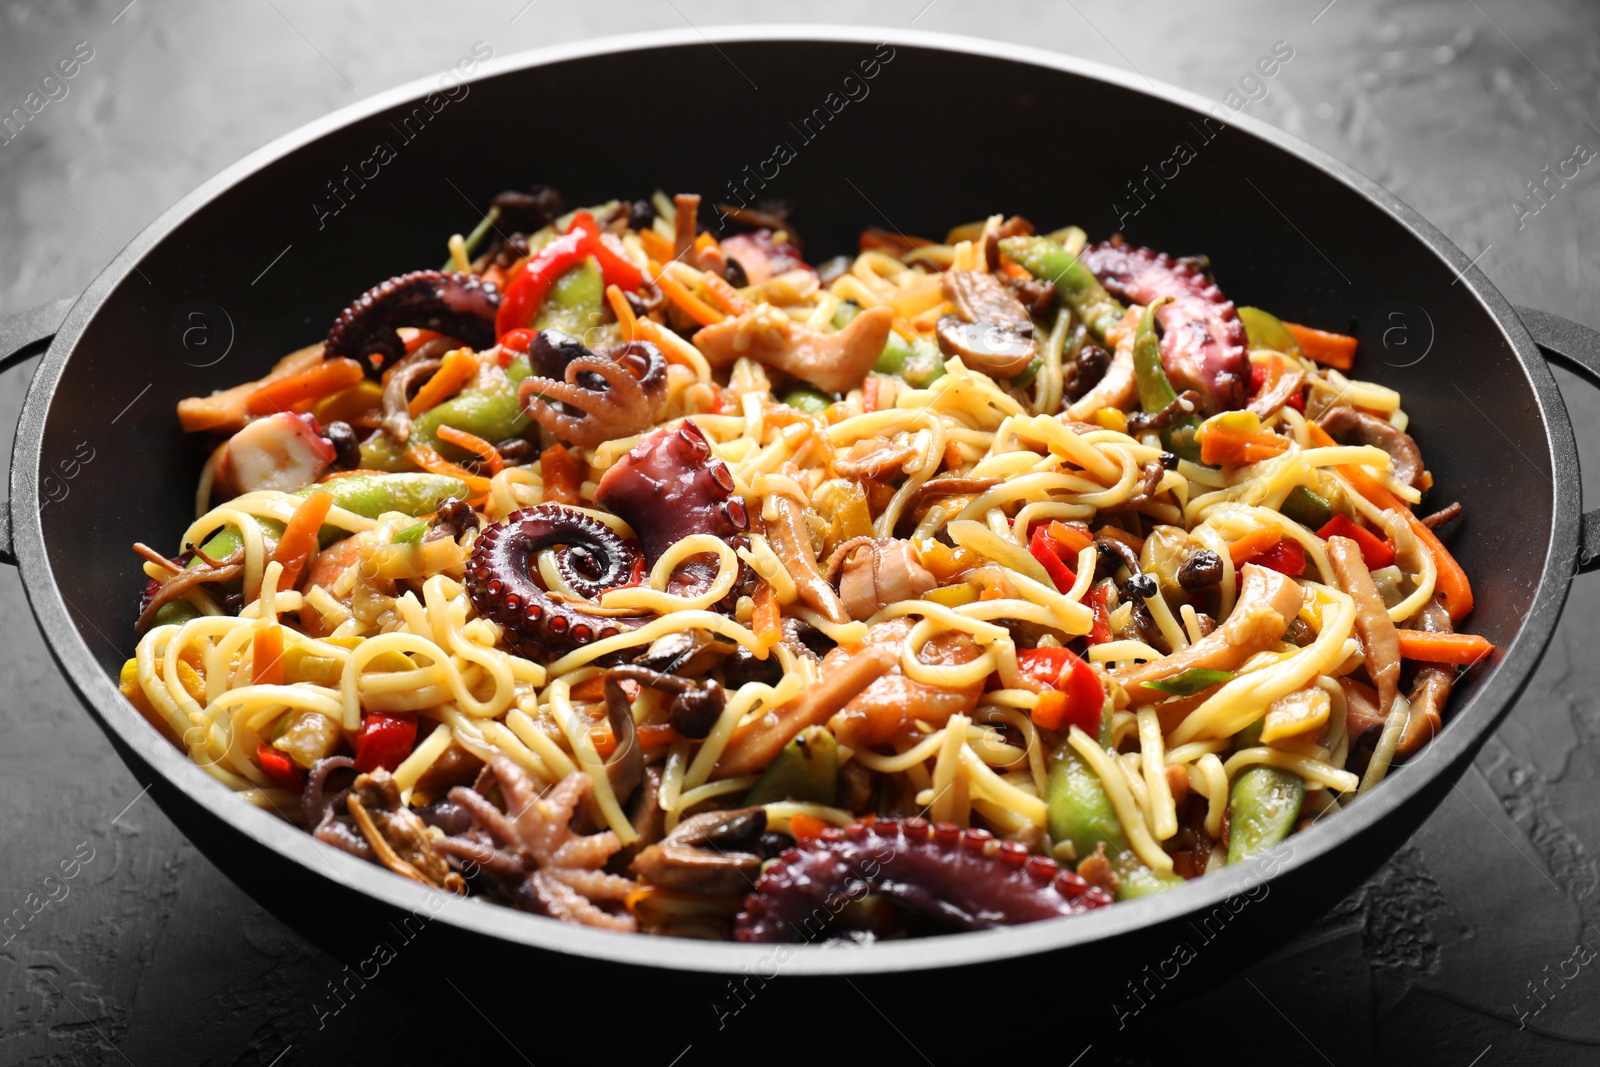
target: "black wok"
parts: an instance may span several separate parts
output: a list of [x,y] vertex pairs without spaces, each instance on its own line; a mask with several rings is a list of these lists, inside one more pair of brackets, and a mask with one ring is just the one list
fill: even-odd
[[[1509,708],[1543,653],[1572,580],[1600,552],[1600,513],[1581,514],[1575,439],[1546,358],[1600,382],[1600,335],[1545,313],[1513,308],[1440,232],[1370,181],[1293,138],[1196,96],[1074,59],[1010,46],[915,32],[762,28],[643,35],[502,59],[450,97],[431,78],[340,111],[275,142],[209,181],[156,220],[77,299],[13,317],[0,338],[11,363],[50,343],[32,381],[14,445],[4,558],[20,567],[31,605],[63,671],[136,776],[201,849],[265,905],[334,949],[366,978],[376,941],[401,937],[388,921],[412,912],[403,965],[417,974],[453,958],[474,974],[498,961],[611,985],[644,976],[654,1002],[687,1004],[692,1026],[718,1030],[739,1015],[726,975],[754,990],[776,975],[822,977],[785,983],[784,1003],[803,993],[836,999],[843,975],[884,1008],[925,995],[928,977],[894,978],[895,972],[962,967],[961,989],[1097,967],[1103,996],[1085,1016],[1114,1027],[1135,1005],[1123,982],[1165,999],[1273,947],[1368,875],[1432,810]],[[469,228],[492,193],[536,181],[558,184],[572,204],[663,189],[701,192],[709,200],[794,197],[811,257],[849,250],[865,225],[924,234],[999,210],[1183,254],[1206,252],[1230,298],[1361,337],[1359,374],[1401,390],[1443,502],[1462,500],[1467,514],[1451,545],[1476,587],[1471,628],[1495,642],[1497,655],[1463,679],[1440,737],[1375,791],[1295,838],[1276,872],[1233,868],[1170,892],[1065,921],[844,951],[799,945],[790,950],[604,934],[474,901],[445,901],[396,876],[315,843],[300,831],[240,801],[157,735],[118,694],[113,676],[135,645],[131,624],[140,575],[129,542],[174,543],[193,510],[193,479],[204,457],[173,418],[177,399],[258,376],[278,355],[318,339],[343,305],[380,279],[442,259],[444,236]],[[692,124],[641,121],[638,104],[658,85],[693,86],[696,99],[717,102]],[[1177,943],[1187,942],[1199,962],[1172,967]],[[712,113],[720,139],[692,136]],[[744,996],[758,1015],[780,998]],[[684,1042],[662,1038],[663,1063]],[[1171,164],[1179,141],[1192,158]]]

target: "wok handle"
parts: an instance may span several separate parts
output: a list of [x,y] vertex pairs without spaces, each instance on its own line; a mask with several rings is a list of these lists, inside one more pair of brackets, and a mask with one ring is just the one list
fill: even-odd
[[[1600,386],[1600,332],[1545,311],[1519,306],[1516,311],[1546,358],[1567,368],[1596,386]],[[1579,574],[1600,569],[1600,508],[1583,512],[1578,563]]]
[[[0,372],[9,369],[41,353],[55,335],[77,298],[68,298],[28,309],[0,319]],[[13,548],[11,511],[8,505],[0,507],[0,562],[15,566],[17,562]]]

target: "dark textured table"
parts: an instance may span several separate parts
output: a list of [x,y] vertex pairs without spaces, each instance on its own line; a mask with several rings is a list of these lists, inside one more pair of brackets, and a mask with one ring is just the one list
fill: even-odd
[[[1080,1062],[1159,1062],[1212,1047],[1244,1062],[1261,1054],[1296,1063],[1578,1064],[1600,1062],[1599,868],[1600,658],[1592,654],[1600,579],[1578,580],[1541,671],[1457,791],[1365,887],[1257,967],[1184,1005],[1150,1002],[1116,1039],[1099,1039]],[[55,670],[12,571],[0,571],[0,913],[14,916],[0,935],[0,1063],[318,1063],[356,1056],[402,1063],[472,1052],[500,1060],[549,1062],[526,1020],[502,1019],[487,1029],[458,1002],[423,1011],[394,991],[371,984],[334,1017],[313,1007],[344,966],[281,925],[211,867],[144,796]],[[1597,166],[1535,198],[1529,188],[1583,146],[1600,149],[1600,5],[1579,0],[1493,0],[1232,2],[1205,16],[1185,5],[897,0],[873,5],[874,21],[1012,40],[1092,58],[1219,99],[1234,90],[1251,111],[1365,171],[1438,224],[1510,298],[1600,327]],[[589,6],[510,0],[466,6],[411,2],[368,7],[296,0],[240,4],[33,0],[0,11],[0,116],[22,106],[63,57],[77,60],[72,79],[42,86],[43,106],[0,144],[0,314],[77,293],[150,219],[204,178],[279,134],[375,91],[443,70],[481,40],[497,53],[637,29],[710,25],[758,17],[740,4],[679,0]],[[939,1063],[939,1043],[854,1011],[851,1029],[883,1056]],[[1600,471],[1600,397],[1561,377],[1591,472]],[[1269,82],[1246,81],[1254,62],[1282,40],[1294,55]],[[25,383],[17,373],[0,383],[0,426],[13,426]],[[859,4],[806,4],[810,19],[862,21]],[[684,1065],[727,1054],[709,1039],[682,1052]]]

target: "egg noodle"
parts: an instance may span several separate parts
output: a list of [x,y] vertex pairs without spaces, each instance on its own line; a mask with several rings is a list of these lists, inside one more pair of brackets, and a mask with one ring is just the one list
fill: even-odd
[[[767,831],[803,841],[866,817],[916,817],[985,829],[1057,860],[1118,896],[1212,871],[1355,799],[1439,728],[1437,689],[1464,659],[1429,658],[1428,643],[1455,639],[1439,605],[1465,578],[1412,509],[1431,477],[1408,478],[1388,440],[1408,425],[1398,394],[1318,362],[1317,331],[1248,328],[1254,396],[1287,377],[1300,384],[1269,410],[1220,411],[1189,401],[1191,444],[1181,449],[1131,393],[1084,411],[1142,342],[1137,302],[1098,340],[1084,307],[1051,294],[1034,304],[1029,366],[1011,376],[984,372],[984,359],[939,343],[961,304],[947,279],[982,274],[1022,290],[1039,271],[1014,248],[1033,240],[1076,260],[1086,240],[1075,228],[1042,237],[997,215],[932,244],[868,233],[855,257],[805,267],[782,230],[720,241],[682,225],[695,200],[656,196],[644,222],[625,203],[591,207],[609,249],[664,298],[651,306],[612,282],[582,305],[555,285],[540,316],[597,351],[632,342],[654,344],[667,364],[660,417],[584,447],[520,416],[515,433],[534,448],[474,455],[449,429],[494,440],[469,424],[439,423],[435,455],[385,445],[379,384],[359,381],[209,427],[220,439],[175,560],[146,554],[147,579],[188,584],[151,613],[121,681],[131,700],[199,765],[246,800],[300,823],[313,817],[304,782],[341,754],[398,794],[388,823],[355,820],[379,861],[403,848],[391,829],[402,811],[428,818],[408,868],[426,873],[427,843],[445,838],[438,805],[509,760],[541,791],[585,775],[584,827],[614,833],[616,846],[647,848],[704,812],[761,807]],[[554,599],[620,625],[586,643],[550,643],[533,656],[473,598],[473,549],[488,528],[551,501],[593,518],[631,546],[638,531],[596,499],[602,480],[660,429],[697,426],[750,519],[740,537],[693,532],[641,567],[634,582],[583,597],[561,545],[535,550],[528,575]],[[816,388],[755,337],[729,359],[709,338],[735,321],[822,345],[880,307],[889,309],[886,348],[846,389]],[[622,688],[652,782],[647,798],[618,774],[605,694],[619,663],[659,664],[664,648],[711,650],[681,668],[687,688],[722,683],[704,729],[682,729],[672,690],[628,680]],[[354,475],[317,463],[300,481],[249,435],[273,418],[351,424],[364,439]],[[434,404],[515,390],[515,346],[453,347],[428,378],[465,368]],[[564,214],[527,238],[496,237],[470,270],[505,287],[576,224]],[[340,496],[386,483],[375,472],[446,479],[473,508],[463,523],[441,529],[444,500]],[[649,930],[727,935],[727,926],[644,919],[655,881],[611,865],[642,892],[602,910],[637,913]],[[293,355],[261,384],[184,403],[221,406],[334,362],[317,351]],[[297,514],[324,487],[336,498],[310,529],[316,542],[294,559]],[[795,776],[796,739],[827,748],[826,781]],[[402,724],[405,747],[383,759],[378,724]],[[1096,803],[1116,825],[1085,835],[1079,816]],[[1322,428],[1341,407],[1366,420],[1351,434]],[[1212,443],[1238,438],[1246,451],[1210,463]],[[458,265],[486,233],[451,243]],[[1112,366],[1092,382],[1097,339]],[[410,406],[449,381],[424,379]],[[690,560],[702,569],[698,584],[679,580]]]

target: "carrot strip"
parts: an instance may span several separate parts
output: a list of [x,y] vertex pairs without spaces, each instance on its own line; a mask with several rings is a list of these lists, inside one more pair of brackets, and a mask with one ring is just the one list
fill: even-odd
[[880,382],[878,378],[869,375],[863,382],[863,397],[862,404],[864,413],[870,413],[878,411]]
[[1342,370],[1352,369],[1358,342],[1356,338],[1304,326],[1285,321],[1285,326],[1294,337],[1303,354],[1314,361]]
[[271,625],[255,633],[252,646],[252,682],[257,685],[284,685],[283,641],[282,626]]
[[605,296],[617,319],[621,338],[624,343],[629,343],[635,340],[635,331],[636,317],[632,307],[628,302],[625,295],[618,285],[609,285],[606,289]]
[[409,415],[414,419],[456,393],[471,379],[478,369],[478,362],[470,348],[460,348],[446,354],[438,371],[427,381],[410,401],[408,407]]
[[798,813],[789,818],[789,832],[799,841],[810,840],[819,836],[830,825],[819,818],[803,813]]
[[703,285],[709,297],[728,314],[737,316],[753,309],[754,305],[744,297],[730,284],[722,278],[708,272],[704,275]]
[[687,287],[664,271],[656,276],[654,280],[668,298],[694,321],[702,326],[714,325],[725,320],[727,316],[692,294]]
[[334,502],[333,494],[326,491],[316,491],[309,494],[292,514],[273,554],[272,560],[279,563],[284,570],[278,585],[280,589],[292,589],[296,587],[302,570],[308,560],[317,550],[319,532]]
[[1053,520],[1048,527],[1048,533],[1052,540],[1066,548],[1074,557],[1084,549],[1092,545],[1094,538],[1085,527],[1077,523],[1064,523]]
[[436,436],[441,440],[473,453],[483,459],[489,467],[490,477],[501,472],[505,466],[503,458],[496,447],[483,439],[471,433],[446,425],[440,425],[436,431]]
[[1229,426],[1219,422],[1206,422],[1198,435],[1201,451],[1201,462],[1213,466],[1242,466],[1272,458],[1288,450],[1291,442],[1287,438],[1269,431],[1254,432]]
[[1439,633],[1399,628],[1400,653],[1403,658],[1427,662],[1466,665],[1476,663],[1494,650],[1493,644],[1479,635],[1463,633]]
[[314,400],[351,387],[363,379],[364,371],[360,363],[353,359],[337,358],[316,364],[301,372],[264,383],[246,397],[246,411],[252,415],[265,415],[287,410],[300,403]]
[[490,486],[489,479],[471,472],[444,459],[436,450],[424,445],[413,445],[408,450],[408,456],[417,466],[429,472],[456,478],[466,483],[475,501],[487,496]]
[[[647,749],[664,747],[678,741],[681,736],[676,729],[669,724],[641,724],[636,727],[636,736],[640,746]],[[603,759],[608,759],[616,749],[616,740],[610,725],[602,723],[591,727],[589,733],[590,741],[595,747],[598,755]]]
[[1240,566],[1274,546],[1283,539],[1282,527],[1274,525],[1254,529],[1237,540],[1229,546],[1230,557],[1236,567]]
[[579,505],[582,477],[577,460],[565,447],[555,444],[544,450],[540,458],[544,502],[571,505]]
[[445,337],[445,335],[431,329],[411,327],[400,327],[396,332],[400,335],[404,344],[406,354],[411,354],[423,345],[432,341]]
[[[1437,573],[1435,590],[1453,623],[1458,623],[1471,612],[1474,602],[1470,581],[1465,572],[1432,530],[1413,514],[1409,507],[1396,497],[1364,468],[1358,465],[1342,465],[1335,468],[1364,497],[1381,510],[1396,511],[1404,517],[1414,534],[1434,558]],[[1307,422],[1311,442],[1321,447],[1331,447],[1337,444],[1317,423]]]
[[763,579],[757,584],[753,597],[752,630],[763,645],[769,649],[774,647],[782,638],[781,620],[781,609],[775,588]]
[[652,229],[639,230],[639,237],[642,245],[649,257],[659,263],[666,263],[673,259],[673,250],[671,241],[657,233]]

